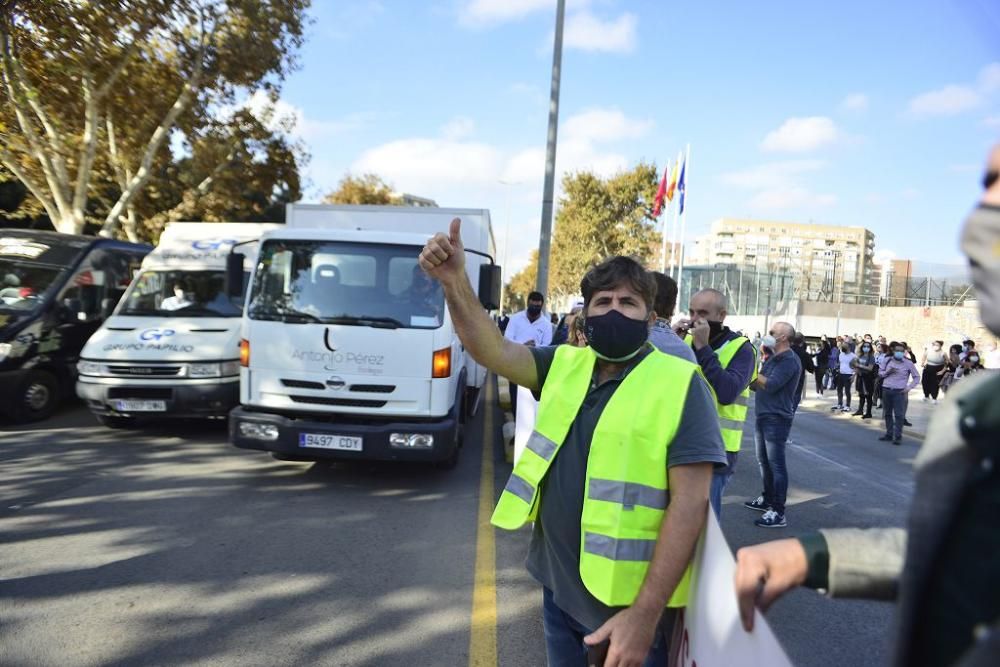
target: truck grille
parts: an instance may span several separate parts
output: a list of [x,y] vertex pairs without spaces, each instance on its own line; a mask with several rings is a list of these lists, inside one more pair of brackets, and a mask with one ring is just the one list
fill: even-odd
[[324,405],[346,407],[373,408],[380,408],[386,405],[387,401],[338,398],[331,398],[320,396],[289,395],[289,397],[293,402],[307,404]]
[[108,389],[108,399],[158,399],[171,400],[173,390],[169,388],[143,387],[113,387]]
[[310,381],[291,379],[281,379],[281,384],[286,387],[295,388],[325,390],[326,386],[322,383]]
[[391,393],[397,389],[395,385],[358,384],[354,384],[349,387],[350,391],[361,393]]
[[180,374],[182,367],[178,365],[170,366],[143,366],[109,365],[107,368],[108,373],[116,376],[139,377],[165,377],[176,376]]

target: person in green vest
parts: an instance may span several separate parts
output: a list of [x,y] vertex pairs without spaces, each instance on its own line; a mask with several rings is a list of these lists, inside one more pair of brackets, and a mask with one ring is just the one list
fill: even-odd
[[734,473],[741,444],[750,395],[749,385],[757,376],[757,352],[750,340],[740,333],[731,331],[724,323],[727,313],[727,297],[721,292],[712,288],[705,288],[691,296],[689,304],[689,318],[677,322],[678,334],[684,333],[686,342],[693,347],[697,361],[714,392],[727,458],[727,466],[714,472],[710,495],[711,504],[716,516],[720,517],[723,492]]
[[687,603],[690,561],[706,519],[713,466],[727,462],[711,393],[696,364],[657,351],[647,340],[656,315],[652,306],[656,284],[641,264],[627,257],[615,257],[590,270],[581,282],[586,346],[528,347],[505,340],[480,305],[465,272],[459,219],[454,219],[447,235],[439,233],[430,239],[420,255],[420,265],[442,285],[457,333],[471,356],[493,372],[535,392],[540,398],[535,428],[500,497],[492,519],[496,526],[513,531],[534,521],[526,567],[543,588],[543,622],[549,666],[586,666],[588,646],[607,647],[606,666],[665,665],[675,610]]

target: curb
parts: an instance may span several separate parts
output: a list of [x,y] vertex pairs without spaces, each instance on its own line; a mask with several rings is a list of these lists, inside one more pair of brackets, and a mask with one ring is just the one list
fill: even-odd
[[[870,430],[884,432],[884,428],[878,424],[884,424],[884,418],[880,417],[876,420],[874,416],[869,420],[853,420],[848,417],[849,422],[856,423]],[[802,409],[821,414],[825,414],[832,412],[827,406],[806,405],[803,403],[798,406]],[[913,428],[902,428],[902,435],[921,441],[925,440],[926,434],[912,429]],[[830,416],[836,417],[837,415],[848,416],[850,413],[838,413]]]

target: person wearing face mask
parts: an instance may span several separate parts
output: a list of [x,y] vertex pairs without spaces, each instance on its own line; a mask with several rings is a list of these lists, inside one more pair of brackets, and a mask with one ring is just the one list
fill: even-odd
[[956,371],[956,380],[976,372],[983,370],[981,359],[977,351],[973,348],[961,363]]
[[943,347],[943,341],[938,340],[932,342],[929,348],[925,349],[921,361],[923,368],[921,379],[924,402],[931,401],[937,405],[941,378],[944,374],[946,363],[946,357]]
[[838,372],[836,386],[837,390],[838,404],[830,409],[833,411],[850,412],[852,388],[855,370],[853,365],[856,355],[850,349],[846,339],[840,343],[840,348],[838,356]]
[[693,363],[697,363],[694,353],[689,345],[671,328],[670,321],[675,309],[678,290],[677,283],[670,277],[660,272],[651,272],[651,276],[656,284],[656,296],[654,302],[654,309],[656,313],[656,320],[650,332],[650,342],[658,349],[667,354],[672,354]]
[[[527,300],[527,308],[511,316],[504,333],[505,338],[513,342],[531,347],[536,346],[546,346],[552,344],[553,328],[548,317],[543,315],[544,297],[540,292],[535,291],[530,293]],[[510,381],[509,387],[511,404],[511,411],[516,417],[517,399],[517,385]]]
[[880,369],[879,374],[883,381],[883,410],[886,432],[879,440],[890,441],[895,445],[901,445],[902,430],[904,425],[909,425],[906,419],[909,391],[920,384],[920,376],[914,363],[906,357],[904,343],[893,342],[889,344],[892,352]]
[[864,419],[870,419],[872,410],[875,385],[875,376],[878,368],[870,339],[865,339],[859,349],[859,353],[851,364],[856,374],[856,386],[859,397],[859,404],[854,416],[860,416]]
[[184,283],[178,282],[173,285],[173,295],[162,300],[159,309],[169,311],[178,310],[189,306],[193,303],[187,296]]
[[[798,584],[825,590],[833,597],[897,600],[893,666],[898,667],[950,666],[983,667],[1000,664],[1000,547],[998,520],[1000,489],[1000,374],[979,373],[953,388],[931,418],[926,439],[914,463],[916,482],[907,528],[826,529],[794,539],[770,542],[738,550],[735,588],[745,629],[752,629],[755,605],[764,608]],[[982,201],[965,222],[961,247],[969,258],[982,322],[995,336],[1000,333],[1000,144],[992,151]]]
[[714,471],[710,498],[716,517],[720,516],[724,489],[734,474],[742,439],[750,395],[749,385],[756,376],[757,360],[756,349],[748,339],[725,326],[724,321],[727,315],[727,300],[723,292],[707,287],[692,295],[689,304],[689,317],[678,321],[678,333],[685,336],[684,342],[692,349],[706,379],[715,392],[716,406],[726,450],[727,466]]
[[495,526],[513,531],[534,521],[526,568],[543,587],[543,626],[549,665],[586,664],[587,646],[607,642],[607,665],[665,665],[672,620],[687,601],[690,562],[707,515],[712,468],[726,463],[712,392],[694,364],[661,352],[648,342],[649,330],[657,316],[653,308],[655,284],[643,266],[629,257],[614,257],[588,271],[582,281],[584,331],[589,346],[528,347],[503,338],[481,306],[466,273],[459,219],[454,219],[447,234],[431,237],[420,254],[420,266],[441,283],[459,338],[476,362],[541,395],[534,430],[498,501],[492,520]]
[[751,389],[756,392],[755,407],[755,450],[762,481],[763,491],[758,497],[743,504],[746,508],[764,513],[754,524],[766,528],[786,528],[785,507],[788,483],[785,450],[794,416],[798,380],[801,374],[801,362],[790,346],[795,334],[795,328],[787,322],[775,322],[762,343],[774,352],[762,365],[757,377],[751,384]]

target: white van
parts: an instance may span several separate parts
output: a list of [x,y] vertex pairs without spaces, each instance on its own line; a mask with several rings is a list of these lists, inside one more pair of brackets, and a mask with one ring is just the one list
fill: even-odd
[[113,428],[133,425],[139,418],[188,417],[225,417],[239,399],[239,349],[242,302],[229,296],[225,287],[227,259],[233,251],[242,259],[250,254],[246,272],[247,279],[260,234],[281,225],[262,223],[206,223],[172,222],[166,227],[156,248],[144,258],[139,274],[135,277],[111,317],[91,337],[80,354],[76,392],[101,422]]
[[416,260],[427,239],[435,232],[446,231],[452,218],[462,218],[469,276],[480,286],[480,299],[489,311],[499,307],[500,269],[493,263],[494,243],[487,210],[370,206],[290,205],[286,212],[286,228],[265,233],[250,286],[243,323],[241,405],[230,413],[230,441],[237,447],[268,451],[283,460],[348,459],[434,461],[448,468],[456,463],[466,417],[475,411],[487,371],[471,359],[457,337],[440,286],[423,273]]

